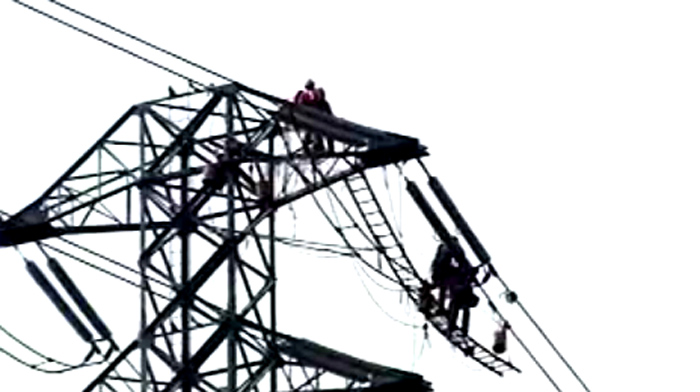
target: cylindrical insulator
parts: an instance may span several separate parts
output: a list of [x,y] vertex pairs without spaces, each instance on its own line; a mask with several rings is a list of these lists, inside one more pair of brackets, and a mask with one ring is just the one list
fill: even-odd
[[426,199],[418,187],[413,181],[407,180],[407,190],[418,206],[438,235],[443,243],[447,243],[451,242],[451,237],[448,231]]
[[34,262],[27,260],[26,265],[28,272],[49,298],[54,305],[83,340],[87,342],[93,342],[93,337],[89,331],[73,311],[61,297],[59,293],[55,289]]
[[458,263],[465,265],[466,268],[471,268],[471,265],[458,241],[449,232],[418,187],[413,181],[406,180],[407,186],[407,190],[412,197],[443,243],[448,246],[453,256],[457,259]]
[[429,185],[447,213],[452,219],[482,264],[490,262],[490,256],[487,252],[461,214],[454,203],[445,190],[442,185],[436,177],[431,176],[429,179]]
[[87,300],[55,258],[50,258],[48,261],[49,268],[62,285],[66,291],[91,324],[104,340],[109,340],[111,337],[111,332],[102,320],[97,314]]
[[506,335],[507,329],[505,326],[494,332],[494,343],[492,348],[495,354],[503,354],[506,350]]

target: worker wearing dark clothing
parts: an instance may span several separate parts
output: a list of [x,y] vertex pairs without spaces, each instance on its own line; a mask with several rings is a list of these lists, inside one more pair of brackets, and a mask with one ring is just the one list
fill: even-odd
[[240,157],[241,153],[241,145],[235,138],[230,138],[226,140],[223,152],[217,153],[215,161],[209,163],[205,166],[203,183],[205,186],[209,186],[216,190],[222,189],[227,179],[227,173],[233,171],[237,172],[240,170],[236,170],[236,158]]
[[325,94],[325,90],[321,89],[323,88],[320,88],[316,89],[319,99],[316,105],[317,108],[326,113],[332,115],[332,111],[330,105],[327,100]]
[[476,271],[469,263],[456,237],[452,236],[449,243],[440,243],[431,267],[433,285],[439,289],[438,302],[440,308],[445,310],[445,299],[449,296],[449,304],[447,308],[448,324],[450,330],[456,329],[458,314],[462,311],[461,331],[467,336],[469,326],[470,308],[475,307],[478,303],[479,298],[474,293],[473,288],[476,284]]
[[451,297],[449,308],[449,329],[452,330],[456,329],[456,325],[458,314],[462,310],[461,332],[464,336],[468,336],[470,313],[470,309],[476,307],[479,301],[479,297],[475,295],[473,288],[475,283],[474,269],[467,264],[462,264],[455,275],[451,276],[448,283],[450,289]]
[[446,295],[448,287],[448,280],[450,276],[455,268],[452,265],[452,255],[448,247],[444,243],[440,243],[437,250],[436,254],[431,266],[431,278],[433,283],[438,289],[438,305],[441,309],[445,308]]
[[470,309],[477,306],[479,299],[475,294],[470,283],[460,283],[453,286],[452,300],[451,300],[449,308],[449,329],[452,330],[456,329],[457,318],[460,311],[462,312],[462,320],[460,328],[464,336],[468,335],[470,315]]
[[431,294],[432,286],[429,282],[422,282],[421,286],[419,290],[418,303],[418,310],[427,316],[432,316],[432,309],[431,311],[433,299]]
[[219,153],[216,157],[216,161],[209,163],[205,166],[203,184],[216,190],[220,190],[224,185],[226,181],[224,168],[225,154]]

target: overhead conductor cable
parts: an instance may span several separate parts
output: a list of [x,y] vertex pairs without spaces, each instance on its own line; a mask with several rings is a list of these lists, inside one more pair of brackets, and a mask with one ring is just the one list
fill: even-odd
[[530,315],[514,293],[500,276],[495,269],[490,263],[491,258],[451,199],[442,185],[437,178],[431,175],[423,163],[419,161],[429,179],[429,185],[438,199],[479,259],[484,264],[488,264],[491,272],[501,283],[512,298],[511,302],[517,302],[522,311],[561,360],[572,374],[586,391],[590,392],[586,385],[534,319]]
[[230,82],[235,82],[234,80],[228,77],[203,66],[165,49],[159,47],[149,42],[109,24],[73,8],[58,1],[52,0],[49,1],[71,12],[116,32],[156,50],[168,55],[187,64],[213,75]]
[[164,66],[137,54],[136,53],[89,32],[76,26],[38,9],[19,0],[12,0],[15,2],[39,14],[81,33],[99,41],[111,47],[121,51],[158,68],[188,81],[203,87],[205,86],[204,84]]

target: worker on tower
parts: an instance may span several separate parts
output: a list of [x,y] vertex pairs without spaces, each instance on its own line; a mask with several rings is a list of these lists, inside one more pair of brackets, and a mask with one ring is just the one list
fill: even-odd
[[433,283],[433,287],[438,287],[438,307],[441,309],[445,309],[445,302],[447,297],[448,283],[448,279],[453,273],[456,267],[452,265],[453,259],[452,254],[445,243],[441,242],[439,245],[431,266],[431,278]]
[[315,86],[315,82],[310,79],[306,82],[304,90],[297,91],[293,102],[298,105],[303,105],[310,106],[332,115],[332,112],[328,101],[326,100],[325,89]]
[[439,291],[438,298],[438,305],[439,309],[445,309],[445,300],[449,297],[449,304],[447,308],[448,328],[452,330],[456,329],[458,314],[462,312],[461,328],[463,335],[467,336],[469,324],[470,309],[477,306],[479,299],[474,293],[473,287],[477,285],[476,274],[477,270],[470,265],[456,237],[452,236],[448,243],[440,243],[431,267],[432,287],[437,287]]
[[474,269],[466,263],[463,263],[459,266],[457,274],[450,277],[448,283],[451,299],[449,307],[448,324],[450,331],[458,328],[456,324],[459,311],[462,311],[462,319],[460,328],[464,337],[468,335],[470,315],[470,309],[476,307],[479,302],[479,297],[476,296],[473,289],[476,283]]
[[205,166],[203,183],[205,186],[209,186],[216,190],[220,190],[226,182],[227,176],[227,172],[233,171],[236,164],[235,160],[241,155],[241,145],[235,138],[230,138],[226,140],[223,152],[217,153],[215,161],[209,163]]
[[447,279],[447,284],[451,299],[449,305],[448,324],[450,331],[457,328],[457,320],[459,312],[462,312],[461,324],[460,328],[464,337],[468,335],[470,316],[470,310],[478,305],[479,301],[479,297],[474,293],[474,288],[480,287],[488,281],[491,275],[491,271],[487,268],[484,275],[480,280],[477,276],[481,267],[489,267],[484,264],[478,267],[472,267],[463,252],[462,248],[458,244],[455,248],[457,252],[454,256],[458,263],[455,273],[451,274]]
[[[331,108],[326,98],[325,89],[316,86],[314,81],[310,79],[306,82],[304,90],[297,91],[293,102],[297,105],[302,105],[312,107],[330,115],[332,115]],[[304,141],[305,145],[315,152],[321,152],[325,150],[324,141],[323,137],[313,132],[307,132]],[[328,138],[328,152],[334,152],[334,145],[332,140]]]
[[204,175],[203,184],[216,190],[220,190],[225,183],[225,173],[223,169],[224,165],[225,158],[225,154],[221,153],[218,153],[214,162],[207,163],[204,170]]

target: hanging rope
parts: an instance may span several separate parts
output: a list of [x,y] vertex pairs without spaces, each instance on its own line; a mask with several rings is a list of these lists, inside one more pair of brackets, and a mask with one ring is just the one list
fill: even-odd
[[[354,257],[355,257],[367,267],[386,279],[396,284],[401,284],[396,279],[388,275],[364,259],[359,252],[360,250],[352,245],[344,233],[342,228],[334,224],[334,221],[322,206],[315,194],[314,193],[309,194],[319,210],[326,220],[339,235]],[[341,207],[346,215],[352,221],[355,228],[359,230],[360,226],[352,217],[337,196],[332,190],[331,191],[335,199],[339,201]],[[300,178],[308,185],[309,181],[303,174],[303,172],[295,162],[289,162],[290,166],[298,173]],[[360,230],[360,233],[371,243],[367,234]]]
[[416,329],[421,328],[423,326],[408,323],[404,321],[398,319],[387,312],[377,301],[371,293],[371,292],[365,283],[363,278],[358,273],[356,263],[353,263],[353,266],[358,277],[361,283],[367,294],[375,305],[379,308],[381,312],[385,314],[390,319],[404,326]]

